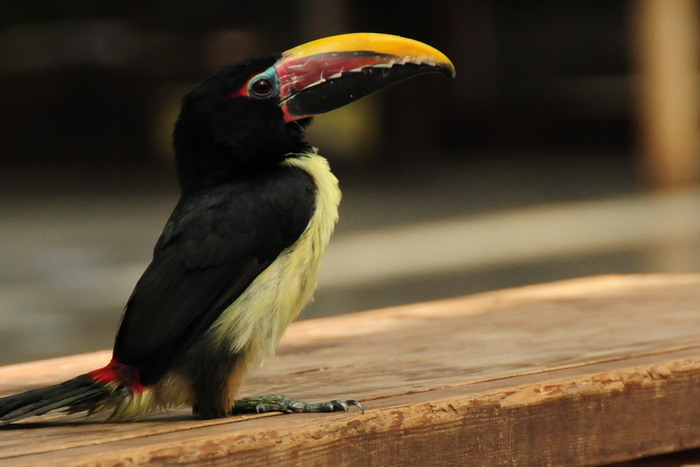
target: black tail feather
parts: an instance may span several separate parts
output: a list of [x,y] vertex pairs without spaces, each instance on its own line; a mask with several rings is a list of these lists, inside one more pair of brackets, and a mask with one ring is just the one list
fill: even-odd
[[53,386],[37,389],[6,397],[0,399],[0,425],[5,425],[28,417],[41,415],[56,409],[97,404],[111,395],[113,391],[104,384],[95,382],[89,374],[85,374]]

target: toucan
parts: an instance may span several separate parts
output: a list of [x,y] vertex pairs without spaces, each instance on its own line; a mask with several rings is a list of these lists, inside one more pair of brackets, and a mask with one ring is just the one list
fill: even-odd
[[323,38],[293,48],[283,53],[252,58],[225,67],[184,96],[173,133],[174,157],[181,195],[155,246],[152,260],[138,281],[124,309],[115,340],[112,360],[104,367],[52,386],[0,398],[0,425],[59,409],[71,413],[108,411],[109,420],[137,420],[157,408],[191,406],[195,417],[218,418],[240,413],[347,411],[351,405],[363,410],[357,399],[310,403],[274,395],[237,399],[237,392],[246,374],[272,353],[287,328],[313,296],[321,259],[337,220],[341,193],[327,161],[305,141],[304,130],[313,116],[336,109],[398,81],[427,72],[437,72],[452,77],[456,69],[444,54],[421,42],[387,34],[356,33]]

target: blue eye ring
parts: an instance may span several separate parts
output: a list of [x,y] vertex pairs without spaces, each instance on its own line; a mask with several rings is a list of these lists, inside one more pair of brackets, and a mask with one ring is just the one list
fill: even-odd
[[259,99],[265,99],[275,97],[279,95],[279,82],[275,70],[271,67],[264,72],[255,76],[248,81],[247,88],[248,97]]

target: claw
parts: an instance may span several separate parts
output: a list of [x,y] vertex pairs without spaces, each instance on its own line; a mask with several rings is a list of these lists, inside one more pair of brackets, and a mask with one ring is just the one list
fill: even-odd
[[330,405],[331,411],[338,411],[347,412],[349,408],[347,403],[345,401],[337,400],[333,400],[327,403]]
[[260,403],[255,406],[255,412],[260,414],[261,413],[266,413],[272,411],[266,404]]
[[[363,415],[365,412],[365,410],[363,406],[359,401],[350,399],[352,400],[349,400],[345,401],[348,406],[353,406],[357,407],[361,412]],[[348,408],[349,411],[349,407]]]
[[358,408],[364,415],[364,408],[360,402],[356,400],[345,400],[347,401],[339,400],[333,400],[328,403],[335,409],[331,411],[336,411],[349,412],[350,407],[354,406]]

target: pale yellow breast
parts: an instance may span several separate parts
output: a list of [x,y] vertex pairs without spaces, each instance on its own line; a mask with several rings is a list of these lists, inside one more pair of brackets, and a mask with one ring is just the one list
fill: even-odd
[[264,356],[273,354],[275,348],[289,324],[293,321],[312,298],[316,286],[321,259],[338,219],[338,208],[341,196],[336,177],[332,174],[326,159],[315,154],[306,154],[302,156],[287,159],[285,163],[303,170],[311,175],[317,187],[315,211],[309,224],[295,244],[281,253],[273,263],[255,279],[242,295],[224,312],[211,329],[217,339],[230,345],[232,352],[245,352],[248,366],[257,366]]

